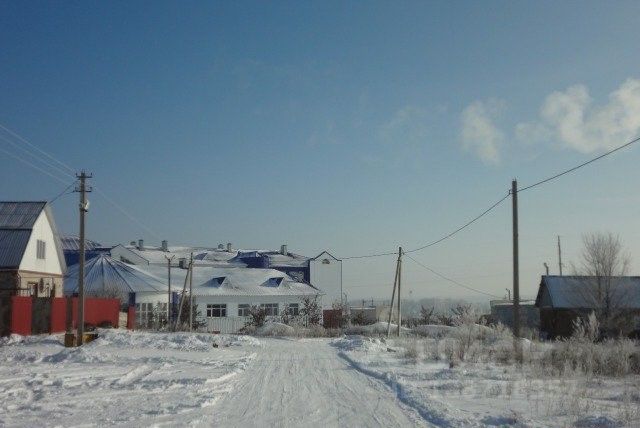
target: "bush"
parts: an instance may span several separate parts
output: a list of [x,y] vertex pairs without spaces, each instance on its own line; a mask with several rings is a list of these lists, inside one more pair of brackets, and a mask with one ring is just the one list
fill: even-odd
[[249,310],[249,320],[248,325],[256,327],[260,327],[264,326],[266,320],[267,314],[265,309],[261,307],[253,305]]

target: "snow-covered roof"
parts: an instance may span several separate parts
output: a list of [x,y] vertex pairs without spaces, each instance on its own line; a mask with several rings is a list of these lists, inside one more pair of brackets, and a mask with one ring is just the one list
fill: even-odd
[[[107,255],[100,254],[85,263],[85,293],[89,295],[93,294],[97,294],[104,290],[110,290],[118,289],[125,297],[130,292],[167,292],[167,284],[160,279],[147,272],[142,271],[136,267],[114,259]],[[79,263],[69,267],[64,279],[64,286],[65,294],[70,294],[77,293],[78,287]]]
[[[213,295],[224,296],[262,296],[266,295],[277,296],[309,296],[321,294],[319,290],[307,284],[298,282],[284,273],[274,269],[246,268],[242,267],[220,268],[194,265],[192,286],[194,295],[207,296]],[[171,284],[174,291],[181,292],[188,270],[174,267],[171,271]],[[159,265],[140,266],[140,270],[146,271],[155,277],[167,278],[167,268]]]
[[237,254],[236,250],[229,252],[225,250],[208,248],[181,246],[169,246],[165,252],[161,247],[144,246],[142,250],[136,246],[131,245],[127,245],[122,247],[145,260],[151,265],[161,265],[166,266],[167,262],[166,257],[173,257],[172,265],[178,265],[180,259],[184,259],[189,260],[192,252],[194,257],[194,264],[201,265],[224,267],[233,266],[246,266],[243,263],[233,260]]
[[[536,300],[536,307],[547,307],[573,309],[590,309],[598,306],[598,292],[602,297],[606,286],[599,286],[597,278],[588,276],[543,276]],[[618,308],[640,309],[640,277],[634,276],[610,278],[609,294]]]

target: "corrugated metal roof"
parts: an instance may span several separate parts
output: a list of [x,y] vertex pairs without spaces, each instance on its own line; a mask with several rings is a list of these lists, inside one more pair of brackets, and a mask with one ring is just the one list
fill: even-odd
[[7,269],[17,269],[20,264],[31,234],[31,230],[17,229],[0,229],[0,268]]
[[[599,298],[607,287],[603,285],[599,285],[596,277],[584,276],[543,276],[536,303],[539,307],[548,305],[554,308],[573,309],[586,309],[597,308],[599,303],[604,297]],[[617,308],[634,309],[640,309],[640,277],[614,277],[610,278],[609,292],[612,302]],[[546,302],[545,289],[548,293],[549,302]]]
[[47,202],[0,202],[0,228],[5,229],[31,229]]
[[[86,262],[85,267],[85,293],[88,295],[95,295],[100,293],[105,290],[110,290],[118,289],[122,294],[122,298],[126,298],[130,292],[148,292],[167,293],[167,285],[157,278],[150,274],[125,263],[116,260],[105,254],[101,254]],[[65,294],[70,294],[77,293],[78,289],[79,264],[76,264],[69,267],[65,276],[64,283]]]
[[[63,251],[78,251],[80,248],[80,241],[79,237],[75,236],[61,236],[60,238]],[[103,246],[99,243],[91,240],[85,239],[85,250],[89,251]]]

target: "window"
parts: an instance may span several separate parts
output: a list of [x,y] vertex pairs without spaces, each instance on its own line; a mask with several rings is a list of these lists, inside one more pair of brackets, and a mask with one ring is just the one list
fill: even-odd
[[288,311],[289,315],[294,316],[298,316],[299,314],[299,304],[297,303],[290,303],[288,306]]
[[226,317],[226,313],[227,305],[225,304],[207,304],[206,309],[206,316],[211,318],[212,317]]
[[276,303],[268,303],[266,304],[261,304],[261,308],[265,310],[267,316],[277,316],[278,314],[278,304]]
[[248,304],[239,304],[238,307],[238,316],[249,316],[250,314],[250,305]]
[[41,240],[37,240],[37,259],[45,259],[45,255],[46,245],[45,241]]
[[281,283],[283,281],[283,277],[273,277],[275,278],[270,278],[262,285],[269,287],[278,287]]

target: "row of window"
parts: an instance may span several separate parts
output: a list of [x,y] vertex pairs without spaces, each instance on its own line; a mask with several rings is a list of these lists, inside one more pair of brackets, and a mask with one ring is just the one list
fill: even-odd
[[[206,304],[206,317],[227,317],[227,304]],[[267,303],[258,305],[265,310],[267,316],[279,316],[279,307],[278,303]],[[242,317],[249,316],[251,305],[247,304],[239,304],[238,307],[237,315]],[[291,316],[299,316],[299,303],[291,303],[285,306],[285,308]]]

